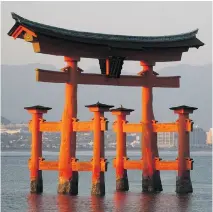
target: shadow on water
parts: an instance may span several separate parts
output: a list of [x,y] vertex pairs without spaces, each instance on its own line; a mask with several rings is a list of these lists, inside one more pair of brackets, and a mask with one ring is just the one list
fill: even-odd
[[186,212],[190,210],[191,200],[191,195],[186,195],[164,194],[165,193],[155,194],[134,193],[128,192],[115,192],[113,196],[109,197],[99,197],[91,196],[87,197],[63,195],[56,195],[52,196],[48,195],[43,195],[29,194],[27,198],[28,202],[28,212],[58,211],[59,212],[82,212],[86,211],[97,212],[106,212],[110,211],[121,212],[171,212]]

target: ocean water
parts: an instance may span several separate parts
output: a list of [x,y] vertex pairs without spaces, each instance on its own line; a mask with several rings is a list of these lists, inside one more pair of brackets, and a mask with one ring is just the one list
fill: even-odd
[[[1,152],[1,159],[1,212],[43,212],[47,211],[56,212],[85,212],[89,211],[98,212],[147,212],[212,212],[212,153],[209,151],[197,151],[190,154],[194,161],[194,170],[190,172],[194,191],[192,194],[184,195],[176,195],[175,190],[176,171],[161,171],[161,178],[163,186],[163,192],[156,194],[144,194],[140,191],[142,190],[141,181],[142,171],[128,171],[130,190],[124,193],[115,192],[115,172],[112,166],[112,160],[115,156],[115,152],[106,152],[106,157],[110,163],[108,166],[108,170],[105,175],[106,195],[102,198],[93,197],[90,195],[91,183],[91,172],[79,172],[79,192],[78,196],[57,195],[57,185],[58,173],[55,171],[43,171],[43,177],[44,191],[42,195],[29,194],[29,171],[27,165],[29,154],[28,152]],[[77,157],[80,161],[91,160],[91,152],[85,151],[79,151]],[[160,157],[166,160],[175,159],[178,152],[168,152],[164,151],[160,153]],[[58,158],[58,153],[44,152],[44,157],[48,160],[54,160]],[[128,152],[129,159],[140,159],[140,152]]]

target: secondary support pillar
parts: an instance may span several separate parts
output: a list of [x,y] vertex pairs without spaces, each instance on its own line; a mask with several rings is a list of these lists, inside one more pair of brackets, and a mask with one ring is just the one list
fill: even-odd
[[144,166],[142,178],[142,191],[145,192],[157,192],[162,191],[162,186],[160,176],[160,172],[156,170],[155,169],[155,162],[154,164],[155,157],[158,157],[157,141],[157,137],[153,130],[153,123],[154,119],[153,108],[153,93],[152,88],[153,84],[152,80],[154,75],[153,73],[153,69],[152,65],[147,65],[146,63],[142,62],[141,61],[141,65],[143,68],[142,72],[139,73],[139,75],[146,77],[147,81],[146,86],[145,84],[142,88],[142,122],[143,126],[142,141],[142,155]]
[[78,171],[72,171],[71,164],[74,159],[75,161],[76,153],[76,132],[73,131],[73,118],[77,118],[77,63],[80,59],[65,57],[65,62],[66,60],[68,67],[62,70],[68,73],[69,77],[69,81],[65,84],[65,104],[62,119],[61,142],[59,160],[59,176],[58,193],[62,194],[66,194],[77,195],[78,193]]
[[32,113],[32,118],[31,122],[32,128],[31,132],[32,134],[31,155],[30,162],[31,162],[30,173],[30,189],[31,193],[42,193],[43,191],[43,185],[42,172],[39,168],[39,159],[42,158],[42,134],[40,131],[40,122],[44,113],[48,113],[46,112],[52,108],[50,108],[41,106],[37,106],[27,107],[23,108],[26,109],[31,115]]
[[92,186],[91,193],[92,195],[101,196],[105,195],[105,181],[104,172],[101,171],[101,161],[105,161],[103,148],[104,144],[103,141],[103,137],[101,133],[101,119],[103,119],[102,115],[103,117],[104,112],[109,111],[109,109],[113,107],[114,106],[103,104],[102,104],[98,102],[98,103],[92,105],[88,105],[85,107],[88,107],[90,111],[94,113],[94,119],[93,121],[94,125],[94,129],[93,134],[94,132],[93,150],[93,154],[92,165],[93,165],[92,170]]
[[198,108],[193,107],[183,106],[178,106],[180,107],[174,107],[169,109],[174,110],[175,113],[179,115],[179,119],[177,120],[178,126],[178,159],[177,157],[178,163],[178,175],[176,181],[176,192],[179,193],[192,193],[193,191],[190,174],[190,170],[187,170],[186,165],[186,159],[190,159],[190,154],[189,137],[189,133],[186,128],[187,128],[187,122],[189,119],[189,113],[194,113],[192,112]]
[[127,158],[126,145],[126,134],[123,129],[123,124],[126,123],[126,115],[128,115],[134,110],[125,108],[122,107],[122,104],[120,108],[112,109],[111,110],[112,114],[117,116],[117,121],[115,122],[116,126],[116,160],[115,164],[116,170],[116,191],[127,191],[129,190],[129,186],[128,179],[127,171],[124,167],[124,160],[128,159]]

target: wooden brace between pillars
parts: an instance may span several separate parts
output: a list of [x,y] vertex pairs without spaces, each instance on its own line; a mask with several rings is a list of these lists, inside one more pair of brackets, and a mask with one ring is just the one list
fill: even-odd
[[[148,84],[148,80],[146,76],[145,76],[124,75],[119,78],[113,79],[112,77],[110,80],[103,75],[99,74],[85,73],[81,73],[81,69],[80,68],[76,75],[76,83],[78,84],[95,85],[122,86],[131,86],[138,87],[145,86]],[[61,83],[66,83],[69,81],[69,77],[67,73],[68,72],[58,72],[49,70],[37,69],[36,70],[36,80],[40,82]],[[179,76],[165,77],[157,77],[155,76],[154,75],[152,85],[153,83],[153,87],[162,87],[175,88],[179,88],[180,86],[180,78]],[[105,74],[109,76],[108,72]]]
[[[155,163],[155,170],[178,170],[178,159],[177,159],[173,161],[163,161],[159,158],[155,158],[154,165]],[[137,170],[143,170],[143,160],[129,160],[128,158],[124,157],[123,161],[124,165],[124,169]],[[193,160],[190,158],[185,158],[186,169],[189,170],[193,170]],[[116,159],[114,159],[113,162],[113,167],[116,168]]]
[[[93,166],[93,162],[92,160],[90,161],[79,162],[78,159],[72,158],[70,162],[70,164],[72,171],[92,171]],[[58,161],[47,161],[43,158],[39,158],[39,170],[45,170],[54,171],[59,170],[59,168]],[[101,158],[100,163],[102,173],[107,171],[107,165],[108,163],[106,159],[102,158]],[[31,159],[29,159],[28,164],[29,169],[30,171],[32,167],[31,160]]]
[[[153,132],[178,132],[178,121],[177,121],[174,123],[157,123],[157,121],[153,121]],[[128,123],[128,121],[123,121],[123,132],[129,133],[132,132],[143,132],[143,123]],[[193,129],[193,124],[192,120],[188,119],[186,119],[186,132],[191,132]],[[113,124],[113,128],[114,132],[117,132],[117,125],[116,120]]]
[[[62,122],[46,122],[43,118],[40,122],[39,129],[42,132],[61,132]],[[92,119],[91,121],[79,122],[79,120],[75,118],[73,118],[73,131],[78,132],[89,131],[93,131],[94,129],[94,122]],[[101,131],[105,131],[108,130],[108,122],[106,118],[102,117],[101,118]],[[30,120],[29,125],[29,130],[32,131],[32,123]]]

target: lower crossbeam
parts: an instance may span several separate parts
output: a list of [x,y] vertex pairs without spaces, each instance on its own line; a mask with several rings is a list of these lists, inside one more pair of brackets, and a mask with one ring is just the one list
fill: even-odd
[[[154,162],[155,166],[155,170],[174,170],[178,170],[178,159],[173,161],[164,161],[158,158],[156,158]],[[143,160],[123,160],[124,165],[124,169],[135,170],[143,170],[144,166],[144,164]],[[186,158],[185,160],[186,166],[186,170],[193,170],[193,160],[189,158]],[[114,159],[113,162],[113,167],[116,168],[116,159]]]
[[[71,161],[72,171],[92,171],[93,166],[93,162],[91,161],[86,161],[80,162],[76,159]],[[43,158],[39,160],[39,170],[45,170],[54,171],[59,170],[58,163],[59,165],[58,161],[47,161]],[[101,160],[100,163],[102,172],[106,172],[107,170],[107,164],[106,160]],[[31,160],[29,160],[28,165],[29,169],[31,170],[32,165]]]

